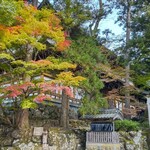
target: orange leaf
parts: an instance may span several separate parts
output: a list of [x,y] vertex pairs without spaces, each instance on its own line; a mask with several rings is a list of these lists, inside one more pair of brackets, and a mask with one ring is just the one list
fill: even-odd
[[62,51],[66,49],[71,45],[71,41],[70,40],[66,40],[62,42],[59,42],[57,45],[57,49],[60,51]]

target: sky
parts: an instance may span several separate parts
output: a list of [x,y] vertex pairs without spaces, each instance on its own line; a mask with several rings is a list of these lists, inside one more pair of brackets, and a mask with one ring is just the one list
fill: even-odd
[[[116,24],[115,22],[117,19],[117,10],[114,9],[112,13],[113,14],[108,15],[107,18],[103,19],[100,23],[99,27],[100,31],[100,37],[101,37],[105,36],[102,34],[102,30],[103,31],[106,29],[110,29],[114,35],[110,35],[109,34],[110,38],[114,39],[118,39],[118,38],[122,37],[122,36],[124,33],[123,29],[121,29],[123,28],[119,26],[117,22]],[[115,42],[113,39],[113,42],[109,42],[105,44],[106,47],[112,50],[116,49],[117,47],[121,46],[122,43]]]
[[121,27],[117,24],[115,24],[115,22],[117,19],[117,14],[115,10],[114,11],[111,15],[107,15],[109,16],[101,22],[100,23],[100,29],[103,30],[108,29],[112,30],[112,31],[115,35],[119,35],[123,32],[122,27]]
[[[123,27],[121,27],[117,24],[115,24],[115,22],[117,19],[117,10],[116,9],[112,9],[112,14],[109,14],[106,19],[104,19],[100,24],[100,28],[101,26],[102,30],[110,28],[108,29],[112,30],[112,32],[116,35],[121,35],[123,31],[122,28]],[[107,0],[102,0],[104,1],[102,2],[107,4]]]

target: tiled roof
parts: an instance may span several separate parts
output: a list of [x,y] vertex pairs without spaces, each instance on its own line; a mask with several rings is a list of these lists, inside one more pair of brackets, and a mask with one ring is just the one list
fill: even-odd
[[118,119],[123,120],[123,116],[121,112],[119,111],[121,110],[115,109],[104,109],[100,111],[100,114],[92,115],[86,115],[81,118],[84,119],[90,119],[88,120],[93,119],[114,119],[112,120]]

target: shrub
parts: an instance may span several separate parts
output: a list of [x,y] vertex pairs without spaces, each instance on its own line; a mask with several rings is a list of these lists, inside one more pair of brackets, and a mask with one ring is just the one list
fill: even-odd
[[130,120],[118,120],[116,121],[115,122],[115,129],[118,131],[136,131],[140,129],[140,124],[137,122]]
[[141,128],[144,129],[148,129],[149,127],[149,122],[148,121],[144,121],[140,123]]

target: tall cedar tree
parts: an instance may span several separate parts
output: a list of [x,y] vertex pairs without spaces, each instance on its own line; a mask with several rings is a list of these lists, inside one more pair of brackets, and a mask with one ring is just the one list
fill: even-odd
[[149,42],[150,36],[149,32],[150,26],[150,22],[149,24],[150,18],[150,8],[149,6],[150,2],[146,0],[139,0],[134,3],[134,11],[133,9],[134,17],[131,26],[133,33],[133,39],[131,42],[131,44],[134,49],[134,50],[132,53],[133,62],[131,67],[133,67],[130,69],[133,69],[135,73],[134,74],[134,79],[133,79],[136,85],[140,88],[145,90],[149,90],[150,86],[150,68],[149,64],[150,58],[149,59],[150,53],[149,48],[150,46],[148,40]]

